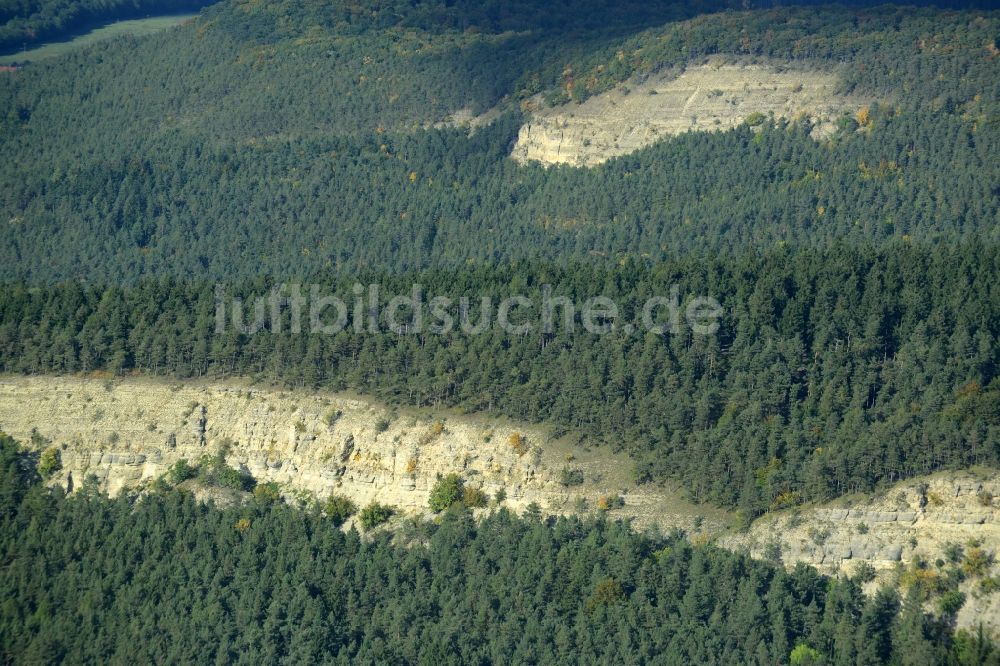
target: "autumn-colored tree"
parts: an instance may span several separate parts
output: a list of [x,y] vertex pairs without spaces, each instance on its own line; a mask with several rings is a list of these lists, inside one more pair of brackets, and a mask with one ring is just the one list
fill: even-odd
[[856,120],[859,126],[866,127],[870,125],[871,121],[870,109],[869,106],[865,105],[857,112],[856,116]]

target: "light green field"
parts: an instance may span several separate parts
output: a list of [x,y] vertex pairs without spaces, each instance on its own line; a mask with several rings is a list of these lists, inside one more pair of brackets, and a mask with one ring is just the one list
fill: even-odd
[[28,60],[35,61],[60,56],[73,50],[122,35],[142,36],[152,34],[177,25],[195,17],[198,14],[178,14],[141,19],[120,21],[112,23],[66,41],[49,43],[12,54],[0,56],[0,65]]

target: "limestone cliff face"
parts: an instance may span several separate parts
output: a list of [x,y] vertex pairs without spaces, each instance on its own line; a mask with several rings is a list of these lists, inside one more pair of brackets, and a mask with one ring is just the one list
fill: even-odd
[[[112,494],[156,480],[181,458],[194,462],[227,446],[227,463],[250,472],[259,482],[277,481],[287,497],[311,496],[321,500],[334,491],[350,496],[359,506],[373,500],[397,506],[403,513],[426,513],[429,491],[439,475],[456,472],[470,485],[492,495],[503,488],[507,506],[518,511],[534,501],[547,513],[593,512],[602,497],[621,497],[625,504],[611,516],[632,518],[638,526],[683,527],[696,539],[714,539],[721,546],[749,551],[757,557],[779,557],[788,566],[802,561],[831,573],[852,572],[861,560],[876,566],[882,581],[892,582],[895,571],[919,558],[932,562],[944,556],[946,543],[966,544],[976,539],[987,552],[1000,553],[1000,480],[992,473],[956,472],[902,482],[876,498],[845,498],[829,504],[788,510],[760,518],[744,533],[728,529],[733,517],[721,510],[691,504],[666,488],[635,485],[630,479],[631,461],[576,436],[554,438],[542,427],[529,427],[481,415],[460,415],[444,410],[394,410],[373,401],[351,396],[274,390],[237,382],[171,384],[151,379],[102,380],[73,377],[7,377],[0,378],[0,428],[32,448],[59,447],[63,467],[51,481],[74,490],[91,474]],[[978,595],[975,580],[964,585],[969,599],[958,620],[964,626],[981,620],[1000,628],[1000,594]],[[567,487],[560,482],[564,467],[583,472],[584,483]]]
[[[228,445],[228,464],[248,471],[260,482],[277,481],[288,494],[308,493],[321,500],[334,491],[347,495],[361,506],[372,500],[395,505],[405,512],[426,511],[429,491],[439,475],[456,472],[491,496],[503,488],[510,508],[520,509],[535,501],[548,513],[570,512],[582,502],[592,510],[602,494],[622,495],[626,505],[616,514],[669,525],[690,526],[697,512],[680,498],[665,493],[629,487],[630,461],[609,451],[552,440],[544,429],[518,426],[498,419],[416,410],[395,411],[376,402],[339,395],[270,390],[237,383],[171,385],[146,378],[110,381],[75,378],[9,377],[0,381],[0,428],[21,441],[30,442],[33,427],[50,444],[60,448],[62,468],[54,481],[72,489],[92,474],[110,494],[154,480],[182,458],[194,463]],[[583,472],[585,482],[568,488],[559,481],[564,466]],[[709,524],[722,524],[710,517]]]
[[630,153],[666,137],[689,131],[723,131],[739,125],[755,114],[790,119],[811,119],[816,137],[829,134],[836,119],[845,112],[856,112],[866,101],[836,94],[837,78],[834,73],[791,69],[781,64],[707,64],[689,66],[684,72],[660,75],[641,82],[633,80],[614,90],[590,98],[581,104],[568,104],[536,111],[529,122],[522,126],[512,156],[516,161],[593,166],[613,157]]
[[[853,572],[862,561],[872,564],[880,574],[877,582],[893,581],[893,571],[920,558],[936,569],[935,561],[945,558],[947,544],[958,544],[967,550],[976,541],[988,552],[997,553],[1000,546],[1000,477],[986,470],[979,474],[965,471],[944,473],[900,483],[873,500],[844,498],[827,505],[765,517],[755,522],[748,533],[728,535],[719,540],[722,546],[747,548],[756,557],[772,557],[779,552],[784,563],[806,562],[828,573]],[[1000,594],[980,595],[977,581],[971,580],[961,587],[967,593],[967,601],[958,618],[960,625],[972,625],[981,620],[995,628],[1000,628]]]
[[1000,496],[1000,479],[986,472],[978,476],[970,472],[952,472],[900,483],[877,499],[852,502],[844,499],[830,504],[803,510],[787,511],[758,519],[747,534],[726,538],[727,543],[749,546],[753,553],[762,555],[777,544],[784,560],[808,562],[829,571],[836,571],[861,559],[884,567],[919,556],[932,560],[940,555],[946,543],[966,544],[972,538],[1000,545],[1000,512],[995,498]]

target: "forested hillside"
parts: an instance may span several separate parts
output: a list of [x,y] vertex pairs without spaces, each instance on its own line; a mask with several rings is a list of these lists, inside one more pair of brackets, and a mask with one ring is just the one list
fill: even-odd
[[[480,14],[458,4],[441,17],[416,10],[358,13],[340,5],[289,3],[258,5],[226,2],[210,8],[196,24],[148,39],[112,42],[0,77],[0,97],[9,101],[0,132],[0,217],[10,225],[0,240],[0,277],[38,281],[74,279],[127,281],[139,277],[196,274],[220,279],[264,273],[277,276],[376,267],[395,271],[531,258],[664,259],[695,251],[738,253],[750,248],[962,238],[976,235],[996,243],[1000,136],[996,13],[883,7],[874,9],[817,8],[717,13],[651,27],[677,8],[606,14],[607,7],[578,5],[565,29],[534,23],[516,11]],[[677,137],[592,170],[517,166],[507,158],[520,122],[520,106],[542,92],[553,102],[597,93],[633,75],[665,70],[711,56],[775,59],[838,71],[844,91],[861,92],[883,101],[841,120],[839,134],[819,144],[809,136],[808,121]],[[464,129],[422,129],[462,109],[478,112],[491,108],[508,113],[470,138]]]
[[[692,259],[648,267],[637,261],[619,266],[518,264],[398,275],[317,276],[322,294],[337,295],[349,306],[347,325],[337,334],[310,333],[308,312],[301,317],[302,333],[292,333],[289,308],[284,308],[279,332],[270,324],[255,334],[243,334],[231,323],[222,335],[216,333],[215,285],[173,281],[145,282],[133,287],[89,287],[76,284],[43,289],[7,288],[0,303],[0,370],[22,372],[139,371],[188,377],[243,375],[300,386],[357,389],[391,401],[421,405],[442,403],[556,424],[601,437],[635,455],[639,480],[680,479],[694,499],[739,507],[748,519],[770,508],[837,496],[939,469],[977,464],[1000,465],[1000,318],[1000,256],[992,244],[968,243],[932,249],[901,244],[878,250],[776,251],[744,260]],[[471,298],[471,324],[481,321],[480,298],[491,297],[494,317],[499,299],[518,293],[534,299],[536,321],[544,284],[579,303],[599,294],[612,298],[621,310],[616,332],[601,336],[581,329],[579,311],[572,332],[557,309],[552,330],[513,335],[496,326],[476,336],[460,331],[399,335],[381,321],[377,331],[355,328],[353,279],[381,285],[382,303],[420,283],[426,297]],[[695,335],[686,325],[672,335],[629,331],[649,296],[669,296],[674,284],[685,302],[702,294],[719,298],[724,310],[716,335]],[[266,296],[274,283],[263,279],[227,285],[228,295],[248,299],[243,321],[250,324],[254,296]]]
[[518,519],[502,508],[478,522],[462,509],[451,509],[438,524],[416,521],[401,527],[395,539],[386,531],[364,539],[354,529],[344,534],[318,509],[303,511],[263,499],[241,507],[223,510],[197,503],[188,493],[163,489],[138,500],[124,493],[113,501],[85,488],[71,498],[49,493],[6,435],[0,434],[0,590],[0,660],[30,663],[448,663],[715,663],[876,664],[906,658],[908,664],[997,664],[997,650],[988,638],[963,632],[953,635],[946,624],[925,614],[914,596],[903,601],[889,588],[867,599],[857,579],[830,580],[805,565],[790,571],[709,546],[693,546],[677,534],[666,537],[639,536],[623,524],[599,519],[541,519],[535,512]]
[[[864,491],[943,469],[1000,466],[1000,18],[990,1],[913,6],[724,0],[687,2],[222,0],[178,28],[144,38],[122,37],[0,73],[0,372],[133,374],[206,379],[237,376],[274,385],[364,392],[393,405],[437,405],[537,422],[562,443],[601,440],[632,457],[635,483],[679,483],[693,500],[737,509],[745,525],[761,514]],[[865,597],[861,578],[826,579],[803,565],[792,570],[672,536],[646,535],[600,518],[515,517],[496,503],[477,520],[459,505],[430,523],[396,516],[391,530],[341,531],[328,510],[285,506],[280,487],[227,509],[199,503],[164,477],[109,500],[88,480],[70,498],[42,483],[37,470],[51,471],[59,443],[39,462],[0,432],[0,662],[7,663],[624,663],[1000,664],[991,640],[950,630],[963,599],[946,563],[903,562],[916,575],[941,576],[946,608],[936,620],[889,588]],[[730,114],[732,124],[663,139],[590,168],[516,163],[509,155],[539,108],[570,116],[580,100],[637,86],[658,79],[730,66],[823,74],[823,93],[844,100],[823,120],[789,102],[785,113]],[[604,295],[620,309],[612,331],[600,336],[555,316],[555,329],[399,332],[364,323],[369,305],[354,306],[355,284],[380,286],[380,307],[419,284],[427,298],[471,299],[475,323],[482,298],[565,296],[576,304]],[[0,49],[63,34],[89,21],[197,5],[183,0],[0,0]],[[343,329],[329,334],[293,329],[289,310],[257,332],[218,328],[217,293],[251,304],[290,281],[348,302]],[[670,297],[675,286],[682,306],[703,295],[722,303],[717,331],[696,335],[688,325],[661,335],[636,326],[647,298]],[[697,90],[718,105],[733,103],[718,90]],[[981,571],[995,561],[975,543]],[[239,489],[251,477],[227,467]]]
[[[313,386],[350,387],[409,403],[442,402],[590,431],[635,454],[638,479],[680,478],[695,498],[740,507],[748,519],[769,508],[835,495],[950,466],[999,462],[997,378],[1000,105],[997,13],[907,8],[791,8],[692,15],[705,9],[662,4],[575,3],[549,8],[464,3],[384,5],[369,11],[336,3],[224,3],[172,34],[102,45],[0,79],[0,92],[12,101],[1,132],[0,205],[9,227],[0,240],[0,276],[13,281],[3,297],[0,359],[7,372],[139,371],[183,375],[244,373]],[[778,59],[838,71],[844,88],[884,100],[842,118],[835,136],[815,141],[807,121],[767,121],[725,132],[683,134],[592,169],[517,165],[507,157],[524,113],[542,92],[553,103],[592,95],[627,78],[725,54]],[[293,277],[342,287],[370,279],[402,294],[415,279],[440,296],[536,293],[545,281],[574,296],[607,295],[633,311],[677,282],[685,294],[713,296],[727,308],[720,332],[711,337],[561,334],[546,336],[402,336],[344,331],[336,336],[213,334],[212,280],[246,295]],[[430,126],[460,108],[495,108],[498,120],[477,130]],[[69,280],[86,282],[37,291],[30,287]]]

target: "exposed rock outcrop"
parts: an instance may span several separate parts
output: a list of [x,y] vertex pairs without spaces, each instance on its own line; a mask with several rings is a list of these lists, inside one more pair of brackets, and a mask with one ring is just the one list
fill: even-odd
[[520,131],[512,156],[516,161],[593,166],[613,157],[629,153],[669,136],[689,131],[721,131],[737,126],[757,114],[761,118],[810,119],[815,137],[828,135],[832,130],[834,121],[845,112],[855,113],[867,101],[836,94],[838,78],[834,73],[792,68],[781,64],[717,64],[691,65],[681,73],[667,73],[641,81],[633,80],[611,91],[589,98],[581,104],[569,104],[537,110]]
[[[690,504],[665,488],[631,483],[631,461],[576,436],[551,437],[545,428],[523,426],[481,415],[459,415],[442,410],[396,410],[358,397],[274,390],[241,383],[175,384],[145,378],[110,381],[72,377],[7,377],[0,379],[0,428],[29,446],[59,446],[62,468],[52,481],[73,491],[92,475],[110,494],[153,481],[183,457],[192,463],[225,449],[228,465],[249,471],[259,482],[276,481],[286,496],[324,498],[333,491],[349,495],[359,506],[373,500],[395,505],[406,513],[425,512],[430,489],[439,475],[456,472],[491,496],[503,489],[506,505],[518,511],[535,501],[546,514],[595,510],[601,497],[621,496],[626,504],[611,515],[632,518],[638,526],[681,527],[699,539],[715,538],[718,544],[763,557],[779,557],[788,566],[803,561],[829,573],[852,572],[862,560],[875,566],[884,581],[919,557],[931,563],[942,557],[947,544],[966,544],[975,539],[989,553],[1000,548],[1000,478],[985,472],[953,472],[902,482],[876,498],[845,498],[826,505],[787,510],[758,519],[746,533],[726,529],[733,517],[721,510]],[[976,595],[972,583],[959,622],[967,625],[980,620],[1000,628],[1000,594]],[[224,490],[192,487],[198,496],[225,503],[237,500]],[[583,472],[583,484],[563,485],[565,467]]]
[[[945,561],[948,544],[954,544],[967,549],[976,542],[989,553],[998,554],[1000,547],[1000,480],[996,474],[985,470],[978,475],[972,472],[947,472],[899,483],[875,499],[845,498],[826,506],[785,511],[758,519],[747,533],[725,535],[720,540],[720,545],[748,549],[756,557],[774,557],[776,553],[786,565],[804,561],[828,573],[853,573],[862,561],[872,564],[880,575],[874,584],[893,580],[896,570],[910,565],[919,558],[936,571],[939,561]],[[977,580],[968,580],[962,587],[968,599],[958,618],[960,625],[972,625],[979,621],[1000,629],[1000,594],[980,594]]]
[[[637,487],[630,480],[631,464],[626,457],[576,441],[553,440],[544,428],[519,427],[503,420],[481,416],[461,416],[441,410],[395,410],[361,398],[266,389],[239,382],[173,385],[150,379],[102,380],[71,377],[8,377],[0,382],[0,428],[27,444],[33,428],[61,449],[62,470],[53,481],[67,486],[71,477],[77,487],[91,474],[111,494],[155,480],[182,458],[192,463],[225,447],[229,465],[247,469],[259,482],[276,481],[290,494],[309,493],[321,500],[334,491],[350,495],[359,505],[375,499],[409,512],[426,511],[428,494],[438,475],[456,472],[491,496],[503,488],[507,505],[517,510],[535,501],[547,513],[567,513],[582,505],[593,509],[601,495],[622,494],[627,505],[615,514],[633,517],[641,524],[689,527],[701,511],[675,495],[655,488]],[[584,472],[585,483],[567,488],[559,480],[563,468],[569,466]],[[726,517],[721,511],[710,514],[705,526],[723,527]],[[516,433],[518,446],[510,444]]]

